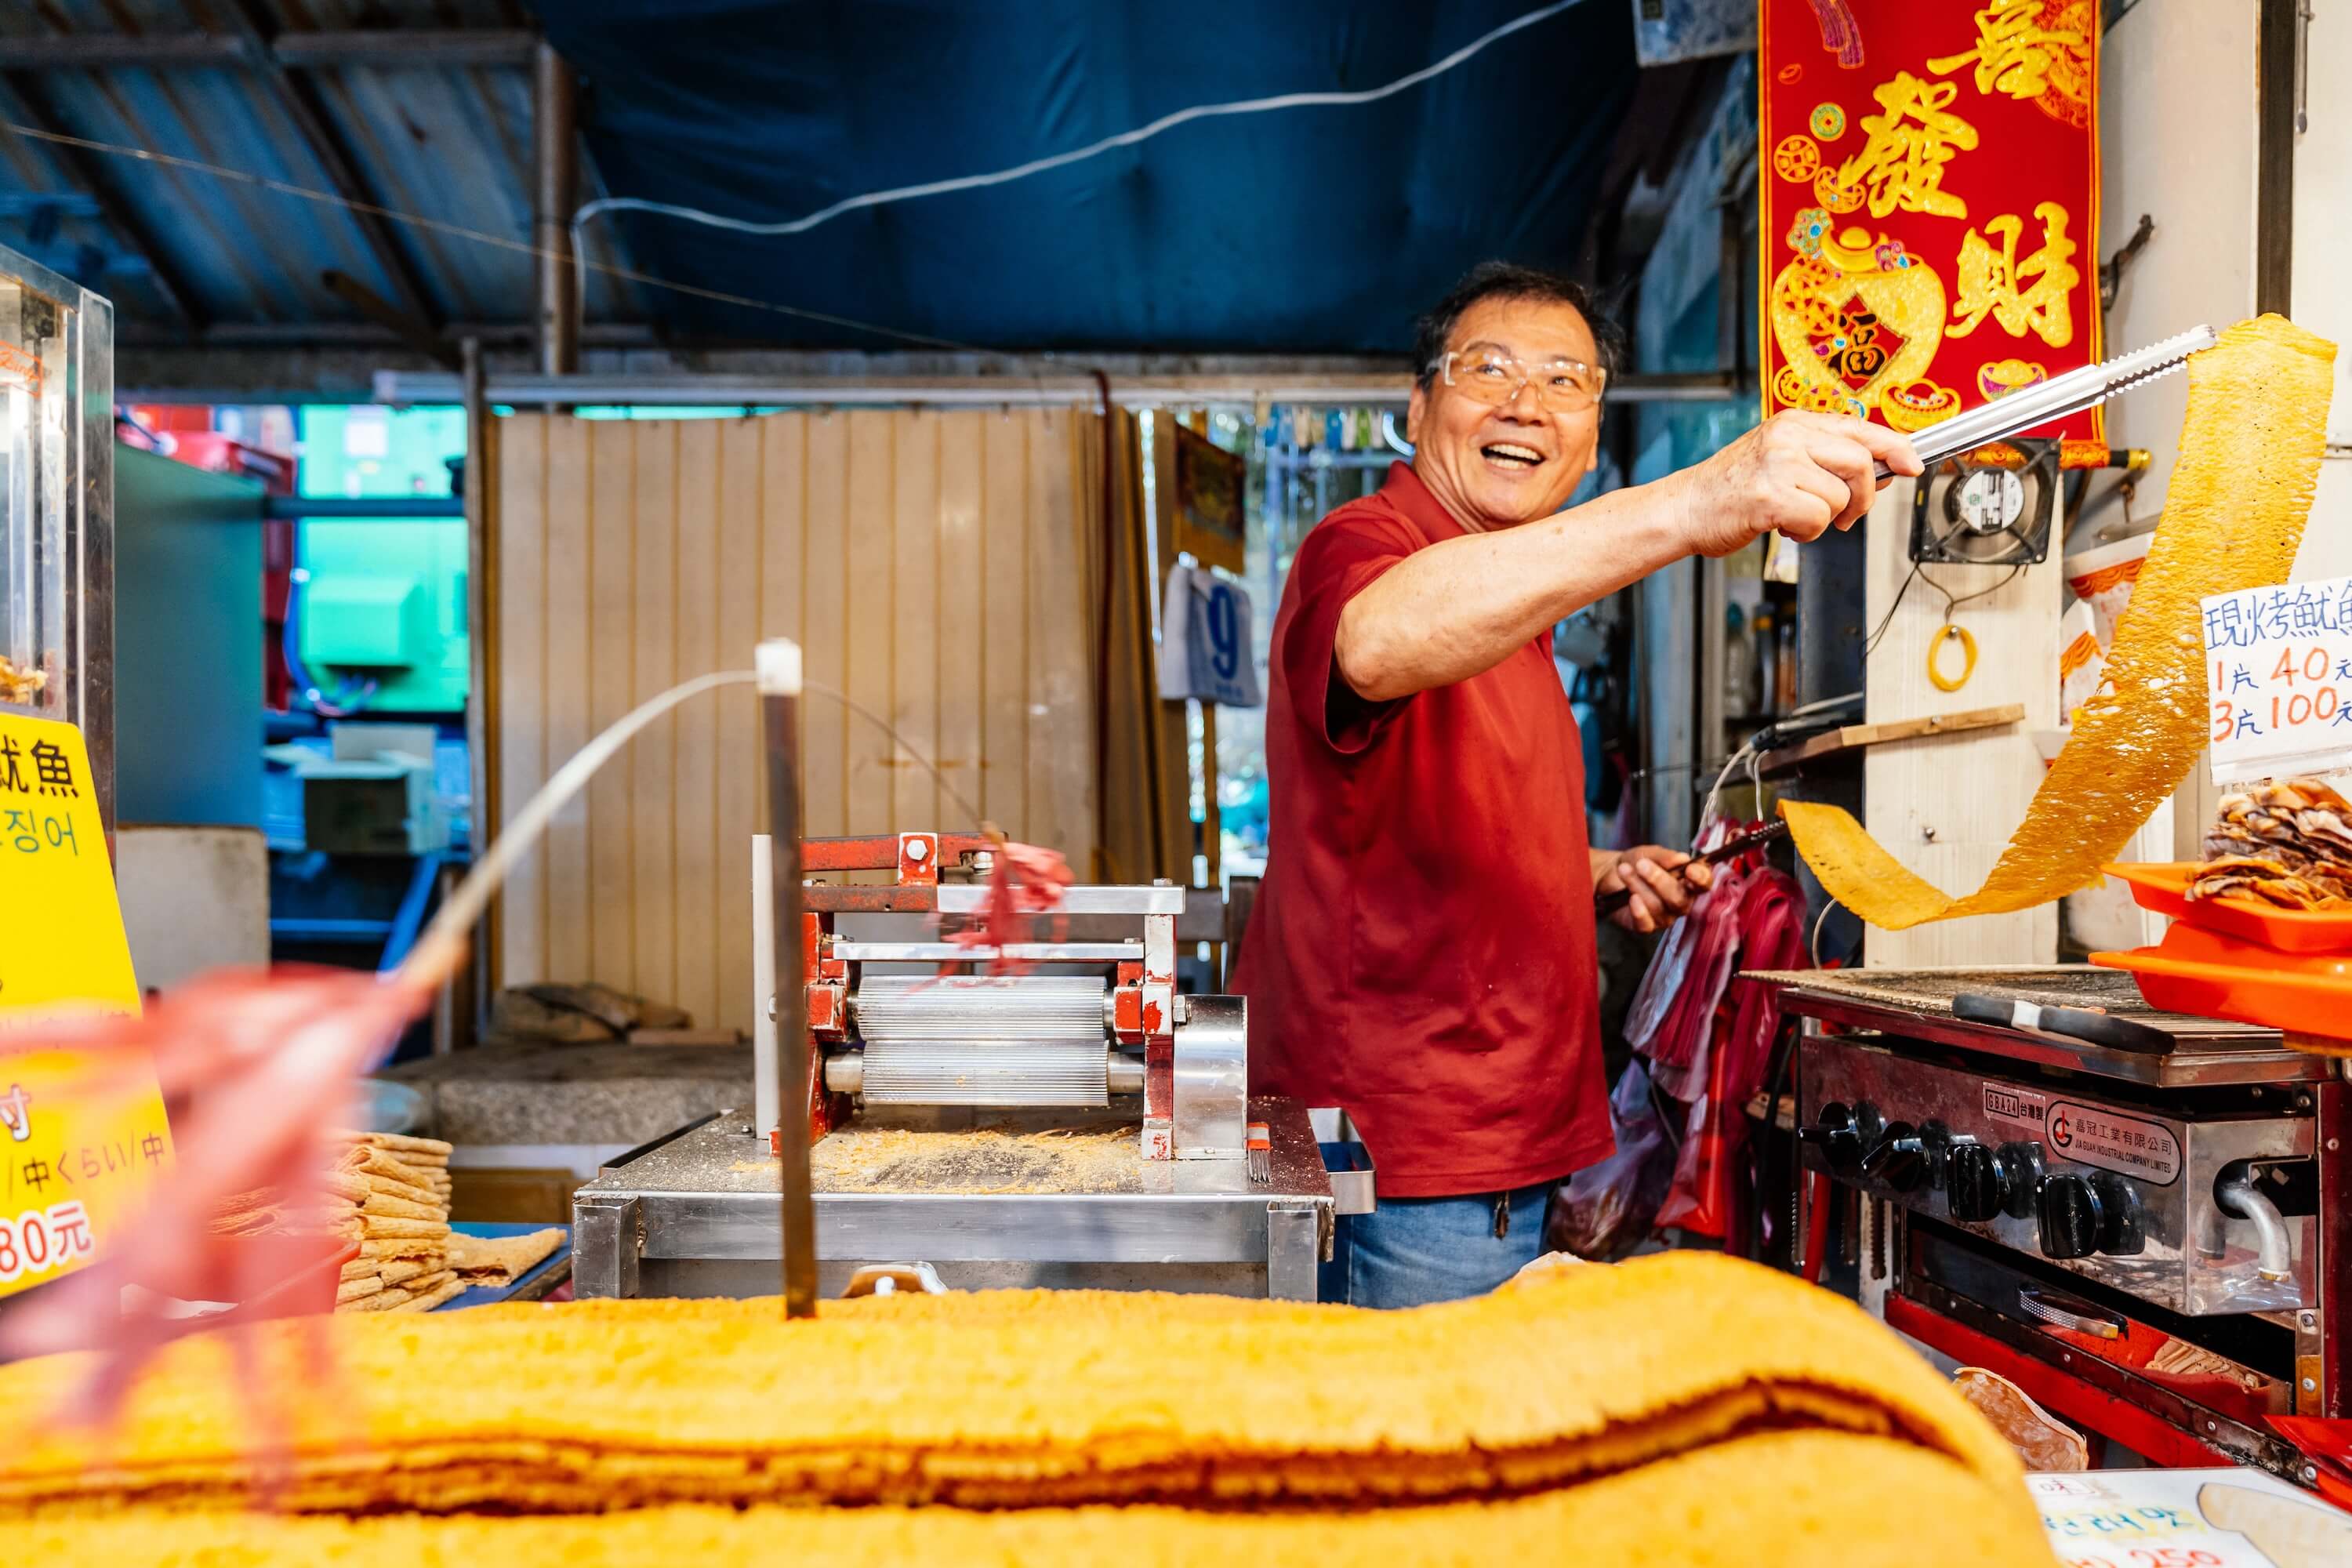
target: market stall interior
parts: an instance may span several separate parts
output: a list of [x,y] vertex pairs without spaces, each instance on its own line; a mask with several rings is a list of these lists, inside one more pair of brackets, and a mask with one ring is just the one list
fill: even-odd
[[2003,1562],[2304,1568],[2352,1549],[2352,362],[2338,263],[2352,227],[2352,37],[2333,0],[1415,0],[1339,12],[902,6],[58,2],[0,11],[0,1400],[36,1417],[0,1460],[0,1514],[34,1551],[126,1562],[624,1561],[803,1542],[821,1561],[1458,1561],[1583,1544],[1592,1563]]

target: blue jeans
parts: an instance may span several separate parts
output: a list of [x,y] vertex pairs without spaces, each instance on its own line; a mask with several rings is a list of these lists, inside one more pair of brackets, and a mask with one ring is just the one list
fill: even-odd
[[[1542,1253],[1547,1205],[1554,1184],[1549,1182],[1508,1192],[1429,1199],[1380,1199],[1372,1214],[1339,1217],[1331,1263],[1323,1266],[1320,1281],[1321,1299],[1372,1308],[1402,1308],[1483,1294],[1496,1288]],[[1498,1204],[1508,1215],[1504,1236],[1496,1236]]]

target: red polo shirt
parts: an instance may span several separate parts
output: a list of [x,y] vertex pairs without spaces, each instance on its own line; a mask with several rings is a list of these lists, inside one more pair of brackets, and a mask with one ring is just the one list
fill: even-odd
[[1335,663],[1336,627],[1349,600],[1410,553],[1465,533],[1407,465],[1397,464],[1379,493],[1339,508],[1310,531],[1296,553],[1274,627],[1265,743],[1271,793],[1268,867],[1240,957],[1235,989],[1247,996],[1253,1089],[1349,1111],[1373,1155],[1382,1196],[1420,1197],[1489,1193],[1562,1177],[1612,1150],[1598,1034],[1599,984],[1579,732],[1543,636],[1477,677],[1384,704],[1367,703],[1347,686]]

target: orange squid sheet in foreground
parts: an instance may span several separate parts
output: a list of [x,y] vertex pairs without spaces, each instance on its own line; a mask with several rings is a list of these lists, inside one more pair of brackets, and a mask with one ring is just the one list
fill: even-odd
[[[176,1342],[132,1393],[121,1430],[93,1443],[35,1419],[0,1456],[0,1527],[26,1561],[206,1564],[608,1563],[697,1560],[871,1563],[910,1562],[1342,1564],[1549,1563],[1758,1565],[1892,1563],[1931,1542],[1938,1562],[2031,1565],[2052,1561],[2014,1451],[1932,1368],[1853,1304],[1775,1271],[1715,1255],[1682,1253],[1558,1270],[1484,1298],[1402,1312],[1147,1293],[1003,1291],[824,1303],[814,1321],[786,1321],[776,1302],[631,1301],[496,1308],[419,1319],[373,1313],[321,1319],[338,1373],[295,1427],[271,1512],[257,1507],[249,1409],[215,1335]],[[62,1356],[0,1369],[0,1409],[49,1409],[88,1363]],[[260,1342],[261,1363],[286,1370],[298,1342],[275,1328]]]
[[2200,601],[2208,596],[2285,582],[2297,553],[2324,451],[2336,346],[2273,314],[2229,328],[2216,345],[2189,358],[2189,400],[2162,519],[2108,658],[2108,689],[2084,706],[2021,824],[1980,889],[1956,900],[1906,868],[1843,809],[1792,800],[1780,805],[1799,851],[1832,896],[1870,924],[1892,931],[1952,918],[2028,910],[2094,883],[2159,804],[2181,784],[2209,741],[2210,724]]

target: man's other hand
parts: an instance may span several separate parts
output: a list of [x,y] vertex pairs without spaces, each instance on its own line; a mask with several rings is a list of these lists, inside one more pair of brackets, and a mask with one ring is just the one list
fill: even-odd
[[1615,923],[1634,932],[1653,933],[1685,914],[1701,891],[1712,885],[1713,870],[1706,864],[1692,864],[1689,855],[1655,846],[1640,846],[1612,854],[1596,852],[1595,897],[1622,889],[1631,889],[1631,900],[1609,918]]
[[1677,477],[1690,550],[1707,556],[1727,556],[1772,531],[1801,543],[1817,539],[1832,528],[1845,530],[1867,511],[1878,490],[1874,464],[1883,461],[1895,476],[1917,477],[1924,469],[1907,436],[1850,416],[1784,410]]

